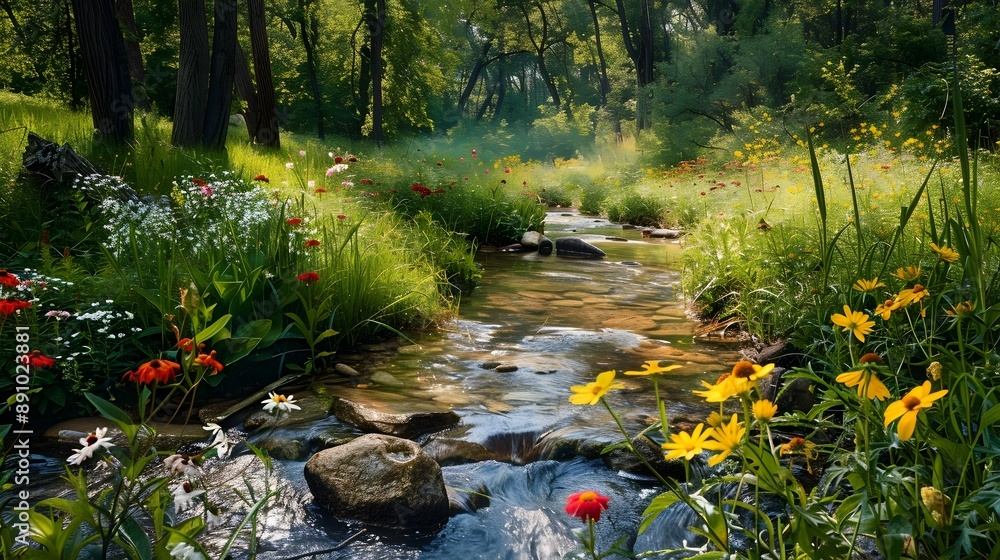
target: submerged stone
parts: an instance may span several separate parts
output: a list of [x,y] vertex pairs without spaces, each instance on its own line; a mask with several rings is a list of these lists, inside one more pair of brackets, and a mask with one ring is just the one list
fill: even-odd
[[577,237],[563,237],[557,239],[555,243],[555,248],[557,256],[574,258],[595,259],[600,259],[605,257],[606,253],[597,247]]

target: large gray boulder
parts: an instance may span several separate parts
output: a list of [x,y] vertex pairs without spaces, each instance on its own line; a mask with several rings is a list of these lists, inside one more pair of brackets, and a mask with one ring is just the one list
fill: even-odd
[[440,466],[413,441],[380,434],[367,434],[343,445],[318,452],[309,459],[305,466],[305,478],[316,503],[326,508],[338,518],[355,519],[373,525],[396,529],[439,529],[447,522],[449,515],[449,501]]
[[440,431],[454,426],[459,423],[460,417],[452,411],[425,411],[392,413],[384,411],[344,398],[339,398],[333,403],[332,411],[339,420],[349,423],[366,432],[373,432],[405,438],[412,438],[429,433]]
[[577,237],[563,237],[556,239],[555,244],[556,256],[589,259],[601,259],[606,256],[605,252],[593,245]]
[[542,239],[545,239],[544,235],[535,231],[527,231],[522,236],[520,243],[523,247],[533,249],[538,247]]

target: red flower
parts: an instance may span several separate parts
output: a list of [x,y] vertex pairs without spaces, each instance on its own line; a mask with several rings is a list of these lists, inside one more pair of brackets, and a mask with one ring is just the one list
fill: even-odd
[[369,185],[373,184],[373,180],[366,178],[362,178],[364,179],[360,179],[360,183],[364,185]]
[[33,350],[28,356],[28,362],[31,368],[49,368],[55,364],[55,360],[42,354],[40,350]]
[[585,524],[589,519],[598,522],[602,511],[606,510],[609,498],[594,491],[585,491],[573,494],[568,497],[565,511],[572,516],[579,517]]
[[224,367],[222,363],[215,359],[216,350],[212,350],[210,354],[199,354],[195,359],[194,363],[215,370],[215,374],[221,372]]
[[205,187],[209,184],[207,182],[199,178],[192,178],[191,181],[194,184],[200,187]]
[[301,274],[297,276],[297,280],[304,283],[308,285],[312,283],[318,282],[320,278],[317,272],[307,272]]
[[525,182],[524,180],[522,183],[522,186],[526,186],[527,184],[526,180]]
[[316,188],[315,191],[316,194],[320,194],[328,192],[327,189],[320,187],[321,188]]
[[435,190],[434,190],[429,194],[441,194],[445,193],[444,189],[440,188]]
[[348,158],[348,162],[356,162],[358,161],[356,157],[352,156]]
[[301,224],[303,220],[302,221],[302,218],[295,217],[297,218],[293,218],[286,220],[286,223],[291,226],[297,226]]
[[10,288],[16,288],[20,284],[20,280],[14,274],[10,273],[5,269],[0,269],[0,285],[6,286]]
[[504,171],[505,174],[507,174],[511,173],[511,169],[509,168],[505,168]]
[[320,245],[320,241],[315,239],[310,239],[305,242],[305,247],[309,248],[312,247],[316,247]]
[[336,156],[334,159],[335,164],[339,164],[343,162],[343,157],[340,156]]
[[344,220],[346,219],[346,215],[340,214],[336,217],[340,220]]
[[0,315],[7,316],[12,314],[21,309],[26,309],[32,307],[30,302],[13,298],[7,298],[0,300]]
[[155,359],[140,366],[136,372],[129,371],[123,376],[123,380],[127,379],[134,382],[147,385],[157,382],[162,384],[173,382],[181,369],[180,364],[167,360]]
[[423,198],[429,195],[432,191],[428,188],[419,184],[415,183],[411,188],[411,190],[418,193]]
[[257,174],[253,179],[254,181],[258,181],[266,183],[269,183],[269,180],[267,176],[263,174]]
[[705,196],[706,194],[706,192],[705,191],[701,191],[700,194],[701,196]]

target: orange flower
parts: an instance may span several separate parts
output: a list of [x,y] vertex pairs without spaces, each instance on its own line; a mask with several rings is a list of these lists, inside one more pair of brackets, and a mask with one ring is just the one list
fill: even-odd
[[263,174],[257,174],[253,179],[254,181],[258,181],[266,183],[269,183],[269,180],[267,176]]
[[300,218],[296,217],[286,220],[286,223],[291,226],[297,226],[301,224],[303,220]]
[[905,306],[920,301],[929,294],[929,293],[923,285],[918,283],[913,286],[912,288],[901,290],[894,300],[901,306]]
[[585,524],[589,520],[598,521],[602,512],[607,508],[609,498],[594,491],[585,491],[570,495],[567,499],[567,504],[565,510],[568,514],[580,518]]
[[140,366],[136,372],[128,371],[123,378],[128,380],[147,385],[157,382],[163,384],[173,382],[181,369],[180,364],[171,361],[159,359],[154,359]]
[[320,241],[315,239],[310,239],[305,242],[305,247],[307,248],[316,247],[320,245]]
[[29,365],[33,368],[49,368],[55,364],[55,360],[42,354],[40,350],[33,350],[28,356]]
[[877,306],[874,312],[876,316],[881,316],[884,321],[889,319],[892,311],[894,311],[900,308],[900,303],[895,301],[894,299],[884,300],[884,303]]
[[0,269],[0,285],[6,286],[10,288],[15,288],[21,283],[17,276],[9,272],[5,269]]
[[5,299],[0,299],[0,315],[7,316],[12,314],[22,309],[26,309],[32,307],[30,302],[13,298],[7,298]]
[[207,368],[215,370],[215,374],[221,372],[224,366],[215,358],[216,350],[212,350],[209,354],[199,354],[195,359],[194,364],[201,365]]

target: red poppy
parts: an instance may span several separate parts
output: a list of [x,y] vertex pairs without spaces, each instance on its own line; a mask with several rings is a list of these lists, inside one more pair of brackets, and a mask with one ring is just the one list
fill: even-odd
[[343,157],[340,156],[336,156],[334,159],[335,164],[339,164],[343,162]]
[[411,190],[418,193],[423,198],[431,194],[431,190],[425,186],[420,185],[415,183],[411,188]]
[[302,218],[295,217],[297,218],[293,218],[286,220],[286,223],[291,226],[296,226],[301,224],[303,220],[302,221]]
[[585,524],[590,518],[595,522],[599,521],[601,512],[607,509],[609,498],[594,491],[585,491],[573,494],[568,497],[565,510],[568,514],[580,518]]
[[204,187],[208,185],[209,184],[205,181],[199,178],[192,178],[191,181],[194,184],[200,187]]
[[12,314],[21,309],[26,309],[32,307],[30,302],[13,298],[7,298],[0,300],[0,315],[7,316]]
[[16,288],[20,284],[20,280],[14,274],[10,273],[5,269],[0,269],[0,285],[6,286],[10,288]]
[[318,282],[320,278],[317,272],[307,272],[301,274],[297,276],[298,281],[302,282],[308,285],[312,283]]
[[309,248],[314,247],[316,247],[320,245],[320,241],[315,239],[310,239],[305,242],[305,247]]
[[344,220],[346,219],[346,215],[340,214],[336,217],[340,220]]
[[162,384],[173,382],[181,369],[180,364],[168,360],[154,359],[140,366],[136,372],[129,371],[123,376],[123,380],[127,379],[134,382],[147,385],[157,382]]
[[55,360],[42,354],[40,350],[33,350],[28,356],[28,361],[31,368],[49,368],[55,364]]
[[269,180],[267,176],[263,174],[257,174],[253,179],[254,181],[258,181],[266,183],[269,183]]
[[348,162],[356,162],[358,161],[356,157],[352,156],[348,158]]
[[215,373],[221,372],[224,367],[222,363],[215,359],[216,350],[212,350],[209,354],[199,354],[195,359],[194,363],[211,369],[215,370]]
[[315,191],[316,194],[320,194],[328,192],[327,189],[320,187],[321,188],[316,188]]

